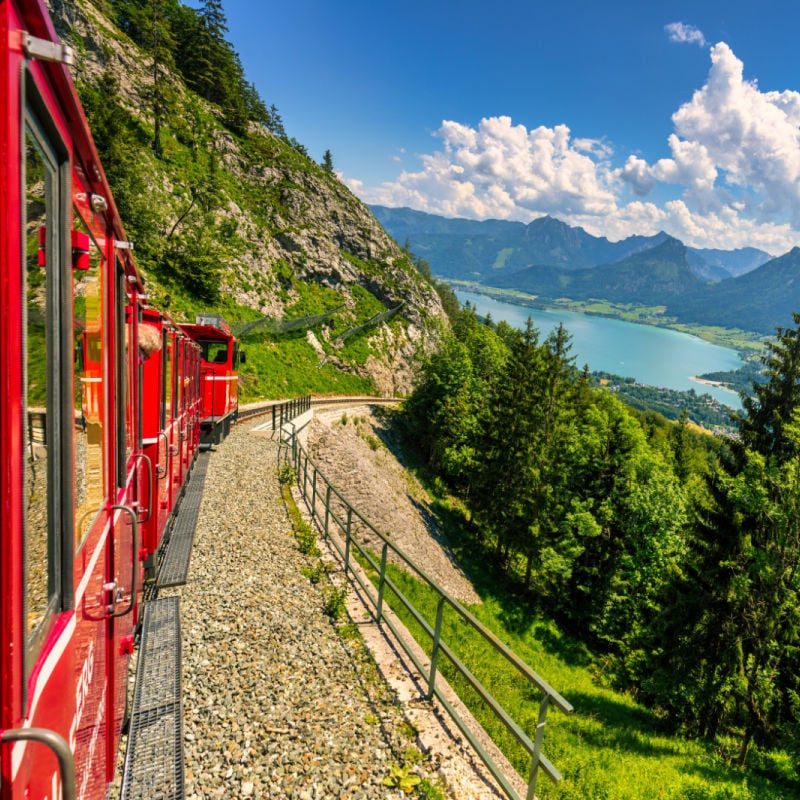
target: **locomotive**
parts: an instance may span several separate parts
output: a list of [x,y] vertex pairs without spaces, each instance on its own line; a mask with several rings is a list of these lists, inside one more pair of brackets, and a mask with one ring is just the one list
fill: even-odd
[[150,304],[68,70],[74,54],[58,40],[43,0],[0,0],[0,187],[0,257],[0,378],[2,382],[0,455],[0,799],[51,800],[68,797],[101,800],[114,778],[126,705],[127,676],[146,578],[154,574],[158,552],[203,441],[220,441],[236,417],[238,343],[217,319],[181,325]]

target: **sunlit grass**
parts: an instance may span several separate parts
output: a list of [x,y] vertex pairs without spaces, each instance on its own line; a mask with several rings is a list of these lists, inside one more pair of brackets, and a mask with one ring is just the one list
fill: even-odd
[[[760,798],[800,798],[800,782],[781,753],[770,760],[762,759],[763,771],[743,770],[728,764],[711,744],[668,734],[660,720],[630,696],[603,686],[593,656],[579,643],[562,634],[554,623],[535,614],[520,597],[484,590],[484,602],[468,609],[486,626],[574,706],[574,714],[567,716],[550,707],[543,751],[565,778],[557,787],[541,772],[537,784],[537,795],[543,798],[629,800],[756,800]],[[532,739],[538,717],[541,694],[450,609],[444,615],[442,637]],[[465,704],[525,780],[530,766],[530,757],[443,655],[438,666]],[[389,576],[433,628],[438,596],[432,589],[390,564]],[[428,656],[431,652],[431,640],[387,586],[384,600],[399,616]]]

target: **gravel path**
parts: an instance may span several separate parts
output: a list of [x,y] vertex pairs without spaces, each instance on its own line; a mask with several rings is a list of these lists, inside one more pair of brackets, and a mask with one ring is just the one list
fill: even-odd
[[400,790],[382,785],[394,764],[428,776],[435,770],[434,757],[415,750],[415,737],[392,690],[376,675],[375,666],[359,637],[342,637],[323,610],[323,594],[300,571],[312,563],[300,553],[281,499],[276,474],[276,446],[271,440],[247,433],[255,423],[241,423],[211,456],[187,585],[177,590],[181,597],[187,798],[348,798],[352,800],[408,797]]

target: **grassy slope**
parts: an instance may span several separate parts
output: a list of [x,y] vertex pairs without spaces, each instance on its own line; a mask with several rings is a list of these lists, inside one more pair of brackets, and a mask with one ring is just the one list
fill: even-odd
[[[800,775],[787,753],[753,751],[745,771],[732,765],[738,748],[735,742],[708,743],[666,734],[658,717],[627,694],[614,691],[603,678],[603,660],[560,631],[554,622],[541,616],[501,571],[492,569],[492,555],[479,547],[465,527],[460,507],[444,499],[437,502],[439,522],[484,602],[468,609],[573,705],[576,711],[568,717],[551,708],[548,714],[543,752],[564,776],[562,783],[554,787],[542,772],[537,783],[537,797],[569,800],[800,800]],[[443,637],[532,739],[538,719],[540,696],[528,688],[452,611],[444,614]],[[474,714],[526,781],[530,757],[441,655],[439,667]],[[433,628],[435,622],[438,597],[426,586],[395,567],[389,567],[392,579]],[[388,588],[384,600],[395,610],[429,656],[430,640]]]
[[[763,798],[790,800],[800,798],[800,779],[786,753],[754,753],[748,770],[740,770],[729,763],[736,753],[736,743],[711,745],[663,733],[657,717],[629,696],[603,685],[599,664],[582,646],[560,632],[552,621],[539,617],[516,596],[498,591],[500,576],[478,583],[484,603],[469,610],[572,703],[576,711],[568,717],[553,709],[549,710],[543,752],[564,776],[562,783],[554,787],[542,772],[537,783],[537,796],[544,798],[605,800],[759,800]],[[444,622],[443,635],[474,674],[503,705],[532,739],[537,722],[540,697],[525,687],[518,677],[470,629],[451,614]],[[440,669],[523,778],[527,778],[531,760],[475,693],[440,657]],[[437,597],[428,587],[393,568],[392,580],[432,626],[435,622]],[[429,639],[387,591],[386,600],[397,612],[429,655]]]

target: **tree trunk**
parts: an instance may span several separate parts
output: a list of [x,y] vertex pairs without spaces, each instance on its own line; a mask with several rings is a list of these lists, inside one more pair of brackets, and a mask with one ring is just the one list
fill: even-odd
[[740,767],[744,767],[748,756],[754,733],[754,726],[752,723],[747,725],[739,754],[738,763]]

